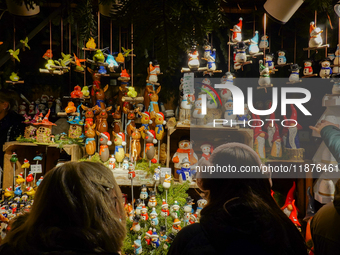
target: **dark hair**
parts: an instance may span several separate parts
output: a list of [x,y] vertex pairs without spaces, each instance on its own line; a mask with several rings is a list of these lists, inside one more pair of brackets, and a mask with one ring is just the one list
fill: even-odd
[[[291,251],[292,247],[301,247],[300,251],[305,249],[303,239],[296,227],[284,213],[280,209],[271,195],[271,185],[268,178],[257,178],[263,174],[261,172],[256,179],[201,179],[201,188],[206,192],[208,202],[201,212],[201,221],[217,212],[229,219],[228,222],[244,233],[249,233],[253,230],[257,232],[256,237],[262,244],[266,244],[266,248],[270,251],[283,251],[279,254],[285,254],[287,250]],[[216,148],[208,161],[199,160],[199,165],[225,165],[227,163],[238,168],[241,166],[261,166],[261,161],[257,154],[249,147],[243,144],[235,143],[231,144],[222,145]],[[254,230],[249,226],[254,226]],[[273,252],[272,254],[278,254]]]
[[15,91],[11,90],[0,90],[0,102],[8,102],[9,104],[9,109],[7,110],[13,110],[18,107],[18,99],[19,99],[18,95]]
[[27,215],[26,220],[23,224],[12,229],[3,241],[16,249],[20,252],[24,252],[27,248],[48,251],[52,251],[55,249],[76,250],[78,249],[89,252],[116,252],[120,251],[126,234],[125,217],[121,191],[115,180],[111,171],[102,164],[90,162],[69,162],[53,169],[47,173],[37,190],[31,212]]

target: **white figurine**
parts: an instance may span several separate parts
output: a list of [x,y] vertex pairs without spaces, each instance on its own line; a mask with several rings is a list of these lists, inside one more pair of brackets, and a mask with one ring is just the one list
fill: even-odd
[[263,87],[270,86],[271,84],[271,82],[269,72],[269,68],[264,66],[262,60],[259,61],[260,72],[260,76],[258,82],[259,86]]
[[179,204],[176,200],[172,206],[171,205],[170,212],[170,216],[174,219],[179,217],[180,215],[180,210],[179,212],[180,208]]
[[161,216],[163,217],[165,217],[169,216],[170,212],[169,213],[168,205],[165,200],[166,199],[163,199],[161,209],[162,207],[161,212]]
[[237,44],[235,60],[238,63],[243,63],[247,61],[246,51],[244,51],[248,48],[247,47],[244,42],[238,42]]
[[191,109],[192,107],[192,102],[193,102],[191,98],[192,98],[192,96],[188,94],[184,94],[182,97],[182,100],[180,106],[181,109]]
[[240,18],[239,19],[239,23],[233,26],[233,29],[229,29],[233,32],[232,37],[232,42],[241,42],[242,40],[242,33],[241,35],[242,28],[242,20],[244,19]]
[[289,70],[290,72],[291,70],[291,73],[289,77],[289,81],[290,83],[294,83],[301,82],[299,75],[300,66],[299,68],[298,64],[293,64]]
[[202,158],[207,159],[205,160],[209,160],[210,156],[213,151],[213,147],[212,145],[208,143],[205,143],[200,146],[200,147],[202,151]]
[[282,65],[286,64],[286,62],[285,51],[281,50],[280,50],[276,53],[278,53],[278,57],[277,62],[278,65]]
[[171,185],[171,175],[167,174],[166,173],[165,178],[163,184],[164,189],[169,189]]
[[313,22],[310,23],[310,28],[309,32],[310,32],[309,46],[310,48],[317,47],[321,46],[323,42],[323,40],[321,36],[321,33],[324,31],[319,28],[320,27],[315,27],[315,23]]
[[115,169],[115,164],[116,160],[115,159],[114,154],[112,154],[109,160],[109,169],[111,169],[111,170]]
[[211,53],[211,46],[209,45],[205,45],[204,48],[204,58],[207,60]]
[[237,115],[233,114],[233,99],[231,98],[229,98],[225,104],[225,108],[224,119],[228,121],[227,124],[227,126],[237,125],[236,124]]
[[216,49],[213,49],[207,59],[207,70],[210,71],[215,71],[216,69],[215,58],[216,60]]
[[275,68],[273,60],[274,60],[274,54],[272,53],[267,53],[266,56],[266,64],[269,70],[273,70]]
[[153,178],[155,182],[159,182],[160,180],[160,167],[159,165],[156,169],[155,167]]
[[255,31],[255,35],[251,40],[250,38],[249,54],[252,55],[259,53],[259,49],[258,44],[259,38],[258,31]]
[[25,115],[26,113],[26,102],[22,102],[22,103],[19,107],[19,114],[21,115]]
[[177,174],[179,174],[179,182],[182,183],[187,181],[192,182],[192,172],[190,166],[190,162],[188,158],[187,157],[182,160],[182,165],[181,169],[176,171]]
[[261,40],[259,46],[260,49],[267,49],[269,46],[268,37],[267,35],[263,35],[261,38]]
[[241,69],[242,65],[242,64],[237,62],[236,59],[236,52],[234,49],[233,55],[234,69],[234,70],[238,70]]
[[332,68],[330,67],[331,63],[329,59],[324,59],[321,63],[321,69],[319,75],[322,78],[330,78],[330,77],[332,73]]
[[309,59],[304,61],[304,65],[303,74],[306,76],[312,75],[313,74],[313,70],[312,65],[313,61]]
[[196,51],[196,46],[193,46],[191,50],[188,54],[189,59],[188,62],[188,67],[193,70],[198,69],[200,65],[198,57],[199,57],[199,54],[197,50]]
[[178,148],[176,152],[173,156],[172,161],[174,162],[174,166],[176,169],[180,169],[181,168],[182,160],[185,158],[190,158],[190,161],[193,167],[198,161],[198,157],[197,154],[193,151],[191,142],[189,140],[183,139],[185,140],[181,140],[178,144]]
[[205,115],[202,114],[202,97],[201,95],[203,94],[199,94],[198,98],[195,102],[195,107],[193,113],[193,118],[202,119],[203,119]]

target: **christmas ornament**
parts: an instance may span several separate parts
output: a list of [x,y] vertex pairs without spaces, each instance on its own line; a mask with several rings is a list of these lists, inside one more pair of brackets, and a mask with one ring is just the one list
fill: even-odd
[[247,58],[245,50],[248,48],[245,44],[244,42],[238,42],[237,44],[235,60],[237,64],[241,65],[243,63],[247,61]]
[[187,157],[186,157],[182,160],[181,169],[176,171],[177,174],[179,174],[179,182],[182,183],[187,181],[192,182],[192,172],[190,167],[190,163]]
[[131,232],[131,230],[135,232],[139,232],[140,231],[140,227],[139,223],[140,217],[139,215],[135,215],[133,218],[133,222],[132,226],[130,230]]
[[162,184],[164,188],[165,190],[166,188],[166,190],[170,188],[171,184],[171,175],[169,174],[165,174],[165,178],[163,184]]
[[157,215],[158,217],[158,215],[155,209],[156,208],[152,208],[152,212],[150,213],[151,225],[153,226],[157,226],[159,222],[158,219]]
[[75,67],[75,71],[78,72],[84,72],[84,68],[87,66],[81,65],[81,63],[86,61],[86,59],[79,59],[74,53],[74,64],[76,65]]
[[192,206],[194,203],[193,204],[193,200],[189,195],[186,199],[186,202],[183,208],[184,212],[187,213],[193,213],[194,211],[192,207]]
[[36,184],[38,187],[41,183],[43,179],[43,176],[41,176],[37,182]]
[[299,72],[301,71],[298,71],[302,68],[297,64],[292,64],[289,70],[290,72],[291,70],[291,73],[289,77],[289,83],[287,84],[292,84],[300,82],[302,82],[302,81],[299,76]]
[[325,59],[320,62],[321,66],[321,69],[319,75],[322,78],[330,78],[331,74],[332,76],[332,71],[331,64],[330,60],[326,58],[327,59]]
[[111,154],[109,161],[109,168],[112,170],[116,169],[115,168],[115,164],[116,160],[115,159],[114,154]]
[[142,249],[141,238],[142,237],[138,236],[138,239],[135,240],[133,245],[134,249],[134,254],[137,255],[142,254],[143,250]]
[[186,157],[190,161],[191,165],[192,166],[196,166],[194,165],[198,162],[198,158],[195,152],[193,151],[191,143],[189,140],[183,139],[178,143],[178,147],[179,147],[176,152],[173,156],[172,160],[174,164],[175,168],[175,170],[177,170],[181,168],[182,160]]
[[233,26],[233,29],[229,29],[233,32],[232,35],[232,42],[237,43],[237,42],[241,42],[242,40],[242,33],[241,35],[242,27],[242,20],[244,19],[240,18],[239,19],[239,23]]
[[141,213],[142,206],[143,204],[142,200],[138,198],[136,201],[136,206],[137,204],[136,209],[136,215],[140,215]]
[[268,49],[269,47],[268,37],[267,35],[263,35],[261,38],[259,46],[260,49]]
[[176,236],[172,233],[170,233],[165,242],[163,246],[164,249],[167,250],[169,249],[175,237]]
[[313,74],[313,60],[309,59],[307,60],[305,60],[304,63],[303,75],[306,76],[317,76],[317,74]]
[[190,218],[189,219],[188,224],[193,224],[197,222],[198,222],[197,214],[193,213],[194,214],[190,214]]
[[137,96],[137,92],[136,92],[134,87],[128,87],[128,91],[127,96],[131,97],[132,98],[138,97]]
[[19,77],[17,74],[18,73],[12,72],[10,78],[11,81],[15,82],[19,81],[20,78]]
[[159,165],[156,169],[155,167],[153,178],[155,182],[155,185],[159,183],[160,179],[160,167]]
[[125,152],[123,146],[127,145],[126,144],[125,139],[125,134],[121,132],[117,133],[116,134],[113,130],[112,132],[113,136],[115,137],[114,141],[115,147],[115,155],[114,153],[117,162],[119,163],[119,169],[121,164],[125,156]]
[[279,50],[278,52],[277,50],[278,57],[277,61],[277,65],[285,65],[286,63],[286,59],[285,54],[286,54],[284,50]]
[[158,248],[160,244],[159,237],[156,231],[156,229],[153,229],[153,233],[151,237],[152,239],[151,238],[151,243],[153,248]]
[[161,216],[163,217],[167,217],[169,216],[169,212],[168,205],[165,200],[166,199],[163,199],[161,209],[162,207],[161,212]]
[[90,156],[91,156],[95,153],[96,147],[96,143],[95,138],[96,134],[95,130],[96,124],[91,125],[87,124],[84,125],[87,127],[85,131],[86,140],[85,141],[85,147],[86,153]]
[[200,65],[199,60],[199,54],[196,48],[196,46],[193,46],[191,50],[188,54],[189,59],[188,61],[188,65],[190,70],[196,70],[198,69]]
[[324,31],[319,28],[320,27],[315,27],[315,23],[314,22],[310,22],[310,27],[309,31],[310,35],[309,44],[309,48],[313,48],[321,46],[323,42],[323,40],[321,36],[321,33]]
[[151,207],[149,208],[156,207],[157,204],[156,195],[155,191],[151,191],[150,194],[150,198],[148,204],[148,206]]
[[129,164],[129,160],[126,156],[123,160],[122,167],[123,170],[128,170]]
[[176,200],[173,205],[170,208],[170,214],[173,219],[181,217],[180,216],[180,207],[178,202]]
[[197,205],[196,214],[198,218],[200,218],[200,214],[202,209],[207,205],[207,200],[202,198],[197,201]]
[[141,188],[140,199],[144,200],[148,198],[147,188],[145,184],[142,184]]
[[275,69],[274,60],[274,54],[272,53],[266,53],[266,65],[270,71]]
[[149,228],[149,231],[146,232],[144,238],[146,242],[147,245],[150,245],[151,243],[151,237],[153,233],[152,230],[152,228]]
[[160,241],[162,242],[166,241],[167,237],[166,232],[166,227],[165,226],[161,226],[160,229]]
[[99,66],[98,73],[101,74],[106,74],[107,72],[106,68],[103,66]]
[[123,64],[125,60],[125,59],[122,53],[118,53],[118,54],[115,60],[118,62],[116,63]]
[[146,206],[143,204],[141,211],[141,215],[140,215],[142,220],[147,221],[149,219]]
[[181,225],[180,227],[181,221],[177,218],[175,218],[172,226],[172,232],[173,234],[177,234],[181,229]]
[[253,38],[251,40],[250,38],[249,54],[252,55],[259,53],[259,49],[258,44],[259,38],[258,31],[255,31],[255,34]]

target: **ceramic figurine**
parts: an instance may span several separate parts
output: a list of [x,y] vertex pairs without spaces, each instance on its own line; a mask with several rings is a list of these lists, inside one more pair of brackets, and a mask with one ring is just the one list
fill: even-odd
[[74,118],[74,116],[70,116],[68,122],[70,125],[69,131],[68,133],[68,137],[71,138],[79,138],[82,134],[82,127],[84,124],[84,120],[85,118],[80,119],[80,110],[79,110],[82,104],[81,104],[77,107],[77,111],[79,115]]
[[313,22],[311,22],[310,25],[309,34],[310,32],[309,47],[311,48],[318,47],[322,45],[323,41],[322,36],[321,38],[321,33],[324,31],[319,28],[320,27],[315,27],[315,23]]
[[149,74],[147,82],[152,83],[153,83],[153,84],[158,82],[157,71],[157,69],[153,66],[151,60],[149,63]]
[[142,237],[138,236],[138,239],[135,240],[133,245],[134,249],[134,254],[137,255],[142,254],[143,250],[142,249],[141,238]]
[[308,76],[313,74],[313,66],[312,68],[313,61],[310,59],[306,60],[305,59],[304,64],[303,75]]
[[21,186],[16,185],[14,193],[14,195],[19,196],[21,196],[22,192]]
[[142,206],[143,204],[142,200],[138,198],[136,201],[136,206],[137,204],[136,209],[136,215],[140,215],[141,213]]
[[140,215],[142,220],[147,221],[149,218],[147,211],[147,207],[146,209],[145,205],[143,205],[141,211],[141,215]]
[[20,52],[20,49],[15,50],[15,51],[11,49],[10,50],[6,51],[10,53],[11,58],[17,60],[19,63],[20,61],[20,60],[18,56]]
[[190,110],[192,108],[192,104],[194,101],[194,99],[192,99],[192,95],[187,94],[183,94],[182,99],[180,106],[181,109],[185,109]]
[[74,53],[74,61],[76,66],[75,67],[75,71],[78,72],[84,72],[84,68],[81,64],[81,63],[86,61],[86,59],[79,59]]
[[23,102],[19,107],[19,114],[22,115],[26,115],[26,102]]
[[188,54],[189,59],[188,60],[188,66],[190,69],[191,70],[196,70],[198,69],[200,65],[199,58],[198,59],[199,55],[199,54],[196,48],[196,46],[192,46],[192,47],[189,53]]
[[282,138],[280,136],[278,126],[275,130],[275,134],[274,132],[271,142],[272,143],[271,150],[271,156],[276,157],[282,157]]
[[147,134],[145,138],[145,145],[146,143],[145,152],[146,156],[148,160],[152,163],[156,163],[158,161],[154,158],[155,154],[155,151],[154,144],[158,143],[157,142],[156,137],[156,133],[152,130],[150,130],[146,132]]
[[51,140],[52,126],[56,126],[57,125],[49,121],[50,111],[50,109],[47,114],[46,114],[44,118],[40,117],[40,114],[39,117],[38,122],[32,124],[39,126],[36,132],[36,141],[39,143],[51,143]]
[[100,66],[98,70],[98,73],[101,74],[106,74],[107,72],[106,68],[104,66]]
[[169,212],[168,205],[165,200],[166,199],[163,199],[161,209],[162,207],[161,212],[161,216],[163,217],[167,217],[169,216]]
[[24,52],[26,47],[27,48],[30,50],[30,46],[28,44],[28,38],[27,36],[24,40],[20,40],[20,43],[22,43],[23,50]]
[[286,63],[285,51],[284,50],[280,50],[276,52],[278,53],[278,55],[277,64],[280,65],[285,65]]
[[199,219],[200,216],[200,213],[203,208],[207,205],[207,200],[202,198],[203,199],[199,199],[197,202],[197,206],[196,213]]
[[96,47],[96,44],[93,37],[92,37],[87,41],[86,46],[86,48],[93,49],[97,48]]
[[82,108],[85,112],[85,123],[84,128],[85,126],[85,131],[86,131],[88,126],[92,126],[94,124],[93,120],[94,116],[94,108],[90,108],[85,106],[82,104],[81,105]]
[[117,57],[114,59],[118,62],[116,63],[123,64],[125,60],[125,59],[122,53],[118,53]]
[[165,174],[165,178],[163,184],[163,188],[165,189],[169,189],[171,185],[171,175],[167,174]]
[[195,102],[195,106],[192,116],[194,117],[192,118],[200,119],[204,119],[204,115],[202,113],[202,97],[200,93],[198,97],[198,98]]
[[114,55],[108,54],[107,53],[107,57],[105,63],[107,63],[110,70],[110,72],[114,72],[114,68],[119,66],[119,65],[113,56]]
[[189,219],[188,224],[193,224],[197,222],[198,221],[197,217],[198,218],[197,214],[193,213],[194,214],[190,214],[190,218]]
[[47,62],[47,64],[45,64],[45,68],[48,70],[55,70],[55,68],[51,66],[55,66],[55,64],[53,60],[52,59],[48,59]]
[[81,87],[78,85],[74,87],[74,91],[71,92],[71,98],[82,98],[83,96],[83,92],[82,94]]
[[136,92],[134,87],[130,86],[132,87],[128,87],[127,97],[128,96],[132,98],[138,97],[137,96],[137,92]]
[[253,38],[251,40],[250,38],[249,54],[252,55],[259,53],[259,49],[258,44],[259,38],[258,31],[255,31],[255,34]]
[[146,242],[147,245],[150,245],[151,243],[151,238],[153,231],[152,233],[152,228],[149,228],[149,231],[146,232],[144,238]]
[[237,44],[235,60],[237,64],[241,64],[247,61],[246,51],[245,51],[248,47],[246,46],[244,42],[238,42]]
[[5,198],[9,198],[9,197],[13,196],[14,193],[12,189],[12,186],[11,186],[7,188],[6,187],[4,194]]
[[158,183],[160,180],[160,166],[156,167],[158,168],[155,168],[154,172],[153,179],[155,182],[156,183]]
[[36,184],[38,187],[41,183],[43,179],[43,177],[42,175],[36,183]]
[[150,118],[150,113],[146,111],[147,112],[142,112],[138,111],[138,112],[141,116],[141,121],[142,125],[140,125],[144,127],[144,128],[142,132],[141,133],[143,139],[145,139],[146,135],[148,130],[150,130],[149,125],[152,124],[152,120]]
[[105,59],[105,57],[102,51],[100,50],[96,50],[95,54],[93,56],[93,61],[96,62],[100,62],[104,63]]
[[19,173],[21,174],[17,175],[16,183],[20,185],[21,184],[25,182],[25,179],[23,177],[23,173]]
[[128,172],[128,178],[129,180],[133,180],[136,176],[134,169],[135,171],[135,167],[133,163],[129,163]]
[[216,49],[213,49],[207,59],[207,70],[210,71],[215,71],[216,69],[215,58],[216,60]]
[[157,204],[156,195],[155,191],[151,191],[150,193],[150,197],[149,200],[148,205],[150,208],[155,207],[156,207]]
[[[286,148],[290,148],[295,149],[300,148],[300,144],[299,140],[298,131],[302,129],[302,127],[299,123],[298,125],[297,120],[297,112],[293,104],[290,105],[291,109],[291,114],[290,119],[295,120],[296,122],[292,121],[286,121],[286,126],[291,126],[287,128],[288,130],[286,145]],[[286,120],[286,116],[284,116],[285,121]]]
[[10,78],[11,81],[15,82],[19,81],[20,78],[19,77],[17,74],[18,73],[12,72],[9,78]]
[[[224,105],[228,99],[232,97],[232,94],[230,90],[228,89],[221,89],[220,93],[221,101],[222,99],[222,104]],[[228,72],[221,78],[221,84],[228,84],[233,85],[233,80],[234,78],[232,73]]]
[[151,115],[151,118],[154,117],[154,114],[159,112],[158,99],[159,98],[158,95],[161,89],[161,87],[160,85],[156,91],[151,91],[150,96],[149,94],[150,102],[148,109],[148,113],[149,111]]
[[144,200],[148,198],[148,194],[146,185],[144,184],[142,184],[141,188],[140,199]]
[[166,226],[160,226],[160,241],[162,242],[166,241],[167,237],[166,232]]
[[164,241],[163,249],[168,250],[170,247],[172,243],[175,238],[175,235],[172,233],[170,233],[167,238],[165,242]]
[[180,227],[181,221],[177,218],[175,218],[172,226],[172,232],[173,234],[177,234],[181,229],[181,225]]
[[99,154],[101,161],[104,162],[108,161],[109,159],[110,154],[108,146],[112,145],[112,143],[110,139],[110,134],[107,132],[105,132],[101,133],[97,131],[97,135],[100,137],[99,140],[100,147]]
[[158,248],[160,244],[159,237],[157,234],[156,229],[153,229],[153,233],[151,237],[151,243],[153,248]]
[[33,188],[34,187],[27,187],[25,193],[29,196],[34,196],[36,192]]
[[155,122],[156,126],[155,127],[156,139],[158,140],[162,140],[164,136],[164,129],[163,125],[167,124],[166,123],[164,115],[162,112],[158,112],[157,114],[156,112]]
[[239,19],[239,23],[233,26],[233,29],[229,29],[233,32],[232,35],[232,42],[241,42],[242,40],[242,33],[241,35],[242,27],[242,20],[244,19],[240,18]]
[[289,81],[290,83],[294,83],[301,82],[299,74],[301,67],[300,68],[298,64],[293,64],[289,70],[290,72],[291,70],[291,73],[289,77]]
[[261,38],[259,46],[260,49],[265,49],[269,48],[268,36],[267,35],[263,35]]
[[237,115],[233,114],[233,99],[231,98],[229,98],[225,104],[225,108],[224,119],[228,121],[227,125],[229,126],[236,125]]
[[192,182],[192,172],[190,167],[190,163],[188,159],[188,158],[185,157],[182,161],[182,164],[181,169],[176,171],[177,174],[179,174],[179,182],[182,183],[187,181]]
[[[127,114],[127,121],[128,119],[125,129],[125,133],[126,133],[131,137],[134,130],[135,130],[136,126],[135,122],[136,114],[138,111],[138,109],[131,110],[125,107],[123,107],[123,112]],[[144,129],[142,126],[141,130]]]
[[134,232],[138,232],[140,231],[140,227],[139,223],[140,217],[139,215],[135,215],[133,219],[133,223],[131,229],[130,227],[130,231],[133,230]]
[[142,127],[138,129],[134,127],[133,127],[131,135],[132,141],[131,140],[130,154],[130,158],[131,162],[138,162],[136,161],[140,159],[141,146],[140,142],[141,136],[141,131],[145,128],[143,127]]
[[126,156],[123,160],[122,167],[123,170],[128,170],[129,166],[129,160]]
[[121,116],[120,106],[118,106],[115,111],[116,112],[112,113],[113,119],[114,119],[111,125],[113,129],[113,130],[115,133],[119,133],[121,129],[121,118],[122,114]]
[[293,223],[299,226],[301,226],[298,220],[297,219],[297,209],[295,205],[294,193],[295,191],[296,185],[294,181],[293,185],[289,191],[287,195],[286,200],[284,205],[281,209],[290,219]]
[[262,60],[260,60],[259,63],[259,68],[260,76],[258,82],[258,83],[260,87],[264,87],[271,86],[271,82],[269,68],[264,66]]
[[180,216],[180,207],[178,202],[176,200],[172,206],[171,206],[170,210],[170,214],[173,219],[181,217]]
[[331,63],[329,59],[325,59],[320,62],[321,66],[320,72],[319,75],[321,78],[330,78],[330,77],[332,74],[332,68],[330,67],[331,65]]
[[87,130],[85,130],[85,134],[86,138],[85,143],[85,149],[87,154],[91,156],[92,155],[95,153],[96,149],[96,143],[95,138],[96,134],[95,129],[96,124],[93,124],[92,126],[88,124],[86,124],[87,128]]
[[266,53],[266,66],[267,66],[269,70],[273,70],[275,68],[274,61],[274,54],[272,53]]
[[211,46],[207,44],[207,45],[204,46],[204,56],[203,56],[205,60],[207,60],[211,53]]
[[[257,124],[253,124],[257,126],[257,127],[254,128],[254,144],[256,153],[258,154],[260,158],[266,158],[265,146],[265,142],[268,137],[268,135],[265,131],[264,132],[258,122]],[[255,117],[254,113],[253,115],[253,120],[259,119],[259,117]]]
[[99,108],[104,109],[106,107],[105,104],[104,99],[105,101],[105,93],[108,89],[108,85],[107,85],[103,88],[105,89],[98,88],[95,86],[93,87],[95,95],[96,104]]
[[214,148],[213,147],[210,143],[205,143],[200,146],[200,147],[202,151],[202,158],[206,158],[204,159],[209,160],[210,156],[213,151]]
[[[67,67],[71,62],[71,54],[65,54],[62,52],[61,51],[61,56],[63,57],[58,60],[53,61],[59,66],[63,67]],[[69,70],[65,68],[64,70]]]
[[150,214],[151,224],[153,226],[157,226],[159,222],[157,215],[158,217],[158,215],[154,207],[153,206],[152,211]]
[[198,158],[195,152],[193,151],[191,143],[189,140],[182,140],[178,143],[178,147],[179,147],[176,152],[173,156],[172,160],[174,164],[176,170],[181,168],[182,161],[184,158],[188,158],[191,164],[191,166],[193,166],[198,162]]
[[187,213],[192,213],[194,212],[192,206],[194,203],[193,204],[193,200],[189,195],[186,199],[186,203],[183,208],[184,212]]
[[68,101],[68,106],[65,108],[65,112],[68,114],[73,113],[75,113],[77,109],[74,105],[74,104],[71,100],[69,103]]
[[94,108],[97,115],[96,118],[97,131],[104,133],[108,131],[108,124],[107,120],[108,116],[108,112],[113,108],[111,106],[106,108],[100,108],[96,105]]
[[113,136],[115,137],[114,141],[115,147],[115,155],[114,153],[117,162],[119,163],[119,168],[120,166],[120,164],[123,160],[125,156],[124,146],[126,145],[125,138],[125,134],[121,132],[119,133],[115,133],[113,130],[112,132]]

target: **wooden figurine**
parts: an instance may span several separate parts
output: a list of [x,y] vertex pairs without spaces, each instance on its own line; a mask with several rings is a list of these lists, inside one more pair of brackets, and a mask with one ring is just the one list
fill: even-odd
[[164,135],[164,129],[163,125],[167,124],[166,123],[164,116],[165,115],[161,112],[157,112],[159,113],[156,113],[155,120],[156,128],[155,126],[156,139],[160,141],[163,139]]
[[320,27],[315,27],[315,23],[314,22],[310,22],[310,27],[309,31],[310,35],[309,44],[309,48],[312,48],[321,46],[323,42],[323,38],[322,40],[321,33],[324,31],[319,28]]
[[107,132],[100,132],[96,131],[97,135],[100,136],[99,142],[100,146],[99,155],[102,162],[105,162],[109,160],[110,153],[109,150],[108,146],[112,145],[112,143],[110,139],[110,134]]
[[94,113],[94,107],[92,108],[90,108],[81,104],[82,109],[85,111],[85,131],[87,130],[88,126],[92,126],[94,122],[93,123]]
[[161,87],[160,85],[156,91],[151,91],[151,94],[149,94],[150,102],[148,109],[148,112],[150,112],[151,118],[151,120],[154,116],[156,112],[157,113],[159,112],[158,99],[159,98],[158,95],[161,89]]
[[96,125],[97,129],[95,129],[101,133],[107,132],[108,130],[108,124],[107,120],[108,116],[108,112],[113,108],[111,106],[106,108],[100,108],[96,105],[94,108],[97,114],[96,119]]
[[96,103],[94,104],[103,109],[105,108],[105,101],[104,103],[105,97],[105,92],[107,91],[108,87],[108,85],[107,85],[103,88],[105,89],[98,88],[94,86],[95,99]]
[[124,107],[123,108],[124,112],[128,113],[127,114],[127,118],[128,122],[127,122],[125,130],[127,134],[131,137],[132,136],[133,128],[137,127],[136,126],[135,121],[135,113],[136,113],[140,110],[137,108],[133,110],[129,110],[128,108]]
[[119,164],[119,168],[120,168],[121,163],[125,157],[125,153],[123,145],[124,146],[126,145],[125,138],[125,134],[121,132],[119,133],[115,133],[113,130],[112,132],[113,136],[115,137],[114,141],[115,147],[115,154],[116,162],[120,163]]
[[151,163],[155,163],[158,161],[154,158],[155,154],[155,150],[154,145],[155,144],[157,143],[155,131],[151,130],[147,130],[149,131],[146,131],[145,142],[146,146],[145,150],[145,154],[147,158],[149,161],[149,165],[150,167]]
[[233,32],[232,35],[232,42],[237,43],[237,42],[241,42],[242,40],[242,33],[241,35],[242,27],[242,20],[243,20],[240,16],[239,21],[239,23],[233,26],[233,29],[229,29]]
[[68,137],[73,138],[79,138],[82,134],[82,127],[84,124],[84,118],[81,119],[80,117],[80,112],[79,108],[83,105],[82,104],[77,107],[77,111],[79,114],[79,115],[74,118],[74,116],[70,116],[68,122],[70,125],[69,130]]
[[36,132],[36,141],[39,143],[50,143],[51,141],[52,125],[56,126],[57,125],[49,121],[50,109],[43,119],[40,119],[39,117],[38,122],[32,124],[39,126],[39,127]]
[[149,125],[153,123],[151,119],[150,118],[150,113],[146,111],[144,112],[142,112],[138,111],[138,114],[141,115],[141,121],[142,125],[140,126],[144,127],[144,128],[141,133],[143,139],[145,139],[146,133],[149,129],[150,131]]
[[119,133],[121,130],[121,115],[120,106],[118,106],[115,111],[112,115],[114,120],[111,125],[113,129],[113,130],[115,133]]
[[[91,89],[91,94],[92,104],[93,106],[97,104],[96,100],[95,91],[95,87],[97,90],[101,89],[101,74],[100,74],[96,71],[92,70],[91,68],[87,67],[88,72],[91,74],[93,82],[92,91]],[[101,107],[100,105],[97,106]],[[105,95],[104,98],[105,100]],[[102,107],[103,108],[106,106]]]
[[96,134],[95,130],[96,124],[91,125],[87,124],[86,123],[87,129],[85,132],[86,139],[85,142],[85,149],[87,154],[91,156],[95,153],[96,147],[96,143],[95,138]]
[[132,127],[132,131],[131,136],[132,140],[130,150],[130,161],[136,163],[140,158],[141,146],[140,141],[141,135],[141,131],[144,130],[144,127],[142,127],[138,129],[136,127]]

